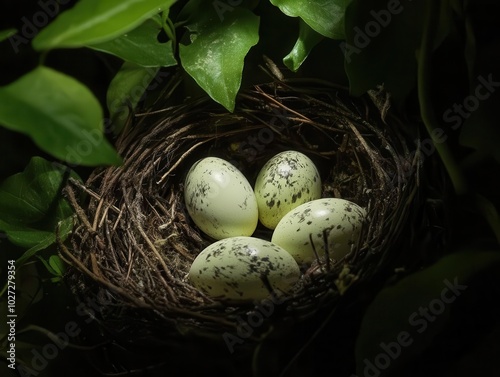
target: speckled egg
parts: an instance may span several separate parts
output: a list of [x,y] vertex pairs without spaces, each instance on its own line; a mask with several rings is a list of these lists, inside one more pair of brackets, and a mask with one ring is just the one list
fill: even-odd
[[351,246],[358,241],[362,225],[366,215],[366,211],[358,205],[347,200],[336,198],[323,198],[306,203],[299,206],[284,216],[275,229],[271,241],[289,252],[299,264],[309,263],[316,259],[315,249],[319,257],[325,256],[325,246],[328,246],[328,256],[335,260],[340,260],[351,250]]
[[[218,299],[237,301],[247,301],[264,299],[270,296],[272,292],[279,293],[288,293],[300,277],[299,266],[291,255],[280,247],[268,241],[252,237],[234,237],[217,241],[206,248],[198,255],[192,264],[188,276],[191,283],[209,296]],[[269,283],[271,291],[266,287],[265,280]]]
[[320,176],[318,171],[312,160],[302,153],[295,151],[284,151],[271,158],[262,168],[257,177],[254,189],[259,211],[259,219],[264,226],[270,229],[274,229],[283,216],[290,211],[300,205],[309,201],[320,198],[322,189]]
[[238,169],[230,163],[220,158],[212,157],[207,157],[196,162],[191,168],[187,174],[184,187],[184,195],[186,207],[190,216],[196,225],[207,235],[217,240],[230,237],[252,235],[258,223],[258,209],[256,199],[250,183]]

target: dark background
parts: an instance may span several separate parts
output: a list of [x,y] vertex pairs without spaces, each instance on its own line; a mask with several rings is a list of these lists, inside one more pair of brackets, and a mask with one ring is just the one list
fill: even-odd
[[[193,348],[189,344],[192,340],[173,348],[137,349],[130,353],[124,352],[112,344],[99,346],[98,342],[105,340],[95,322],[86,323],[87,316],[77,314],[75,301],[63,284],[43,282],[42,299],[32,305],[22,320],[22,324],[33,324],[59,333],[67,322],[75,321],[82,330],[74,344],[85,345],[86,349],[74,349],[67,347],[39,374],[49,376],[92,376],[104,365],[112,367],[117,375],[189,375],[213,370],[221,375],[249,375],[252,364],[263,376],[276,375],[309,340],[311,340],[286,376],[348,376],[354,372],[353,346],[362,314],[376,290],[381,287],[381,282],[358,293],[362,299],[350,308],[351,312],[335,316],[315,337],[311,335],[316,327],[314,323],[300,327],[289,339],[270,341],[262,346],[260,357],[252,362],[248,353],[229,355],[224,348],[213,347],[209,344]],[[497,375],[500,370],[497,359],[500,349],[500,313],[497,302],[500,297],[498,270],[473,279],[468,292],[454,304],[450,321],[421,357],[397,372],[401,376],[444,376]],[[0,43],[0,85],[6,85],[35,67],[43,58],[45,64],[73,76],[87,85],[99,99],[105,109],[105,97],[107,86],[121,63],[117,59],[86,49],[60,50],[54,51],[43,57],[33,51],[29,44],[21,44],[17,54],[9,41]],[[447,248],[462,247],[474,249],[499,249],[487,224],[467,202],[467,198],[456,198],[450,193],[448,212],[451,241]],[[270,35],[266,43],[252,50],[246,70],[244,85],[267,79],[257,65],[262,63],[260,56],[264,52],[277,63],[291,49],[295,37],[288,29],[296,24],[276,11],[276,22],[261,25],[262,30]],[[452,98],[458,102],[467,95],[466,88],[462,85],[465,66],[453,63],[459,54],[455,46],[449,45],[436,52],[434,75],[438,76],[442,85],[436,88],[434,101],[437,109],[444,109]],[[475,21],[478,54],[485,72],[500,72],[500,34],[497,20],[500,9],[498,3],[476,10]],[[37,148],[28,137],[0,127],[0,179],[23,170],[33,155],[51,158]],[[347,84],[340,50],[334,42],[327,41],[314,50],[300,75],[326,78],[341,84]],[[473,188],[490,199],[500,208],[500,188],[498,163],[488,158],[467,173]],[[13,27],[22,31],[40,9],[38,1],[1,1],[0,30]],[[137,359],[137,365],[151,365],[146,371],[125,370],[120,367],[121,358]],[[23,337],[23,341],[42,346],[48,343],[48,338],[40,332],[33,331]],[[2,256],[14,257],[22,252],[0,237],[0,252]],[[407,111],[415,117],[415,93],[411,94]],[[24,276],[35,276],[34,280],[47,278],[46,273],[40,269]],[[28,346],[19,356],[33,357],[32,347]],[[469,152],[454,143],[455,151],[458,155]],[[89,174],[90,169],[76,168],[83,178]],[[328,318],[329,312],[323,312],[317,320]],[[74,0],[62,6],[61,10],[71,6]]]

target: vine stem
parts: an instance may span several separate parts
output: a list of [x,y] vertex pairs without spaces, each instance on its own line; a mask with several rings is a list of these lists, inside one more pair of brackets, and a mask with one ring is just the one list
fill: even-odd
[[432,0],[426,0],[426,11],[427,17],[425,22],[421,44],[418,54],[418,96],[422,120],[445,167],[455,190],[458,195],[464,195],[467,191],[467,184],[462,171],[455,159],[447,142],[439,142],[435,131],[440,129],[438,121],[432,104],[431,63],[433,48],[433,43],[436,33],[436,29],[439,19],[439,2]]

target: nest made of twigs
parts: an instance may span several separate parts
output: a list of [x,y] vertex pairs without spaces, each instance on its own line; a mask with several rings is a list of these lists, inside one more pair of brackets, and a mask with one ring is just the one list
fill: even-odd
[[[353,285],[369,281],[398,250],[393,247],[400,235],[419,188],[420,155],[412,152],[410,145],[416,136],[403,134],[405,127],[388,112],[388,102],[383,92],[371,97],[351,98],[345,89],[319,82],[293,82],[277,82],[255,86],[239,93],[235,111],[231,114],[208,98],[192,100],[184,104],[136,115],[134,124],[117,140],[117,149],[124,158],[123,166],[97,169],[84,185],[74,181],[65,191],[77,214],[77,223],[68,245],[61,245],[63,257],[73,266],[69,279],[77,295],[98,297],[101,308],[99,315],[101,322],[119,332],[140,333],[140,337],[154,337],[161,333],[181,335],[190,332],[218,335],[225,331],[235,331],[242,318],[246,318],[259,303],[235,306],[211,299],[192,286],[186,278],[190,265],[199,252],[214,241],[205,236],[191,221],[184,206],[183,181],[191,165],[201,157],[216,156],[232,161],[252,183],[261,166],[272,156],[281,151],[293,149],[307,154],[318,166],[323,182],[323,196],[348,199],[366,208],[368,215],[360,240],[347,257],[333,264],[318,264],[307,270],[294,293],[281,298],[266,323],[304,320],[322,307],[331,305]],[[270,239],[270,233],[259,226],[255,236]],[[264,333],[270,327],[262,324],[259,329]],[[79,200],[80,193],[86,193],[86,200]]]

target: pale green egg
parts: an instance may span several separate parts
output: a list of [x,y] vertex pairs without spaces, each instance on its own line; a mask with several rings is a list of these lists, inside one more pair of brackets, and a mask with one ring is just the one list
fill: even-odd
[[268,241],[252,237],[233,237],[218,241],[210,245],[201,252],[192,263],[188,276],[190,282],[207,295],[216,299],[235,301],[242,301],[261,300],[269,297],[273,294],[279,295],[289,293],[300,278],[300,272],[299,267],[294,258],[284,249]]
[[232,164],[220,158],[212,157],[207,157],[195,163],[187,174],[184,186],[184,197],[187,210],[194,223],[206,234],[215,239],[220,239],[238,236],[250,236],[256,228],[258,221],[258,208],[254,192],[246,177]]
[[347,200],[336,198],[323,198],[300,205],[283,217],[274,231],[271,241],[289,252],[299,264],[310,263],[316,259],[315,250],[319,257],[325,256],[325,249],[328,248],[328,256],[335,260],[339,260],[348,254],[351,249],[358,241],[363,223],[366,217],[366,211],[358,205]]
[[318,170],[312,160],[304,154],[296,151],[284,151],[274,156],[263,166],[258,175],[254,187],[255,194],[257,201],[259,213],[259,219],[263,225],[270,229],[274,229],[281,219],[287,213],[303,203],[320,198],[322,190],[321,179]]

